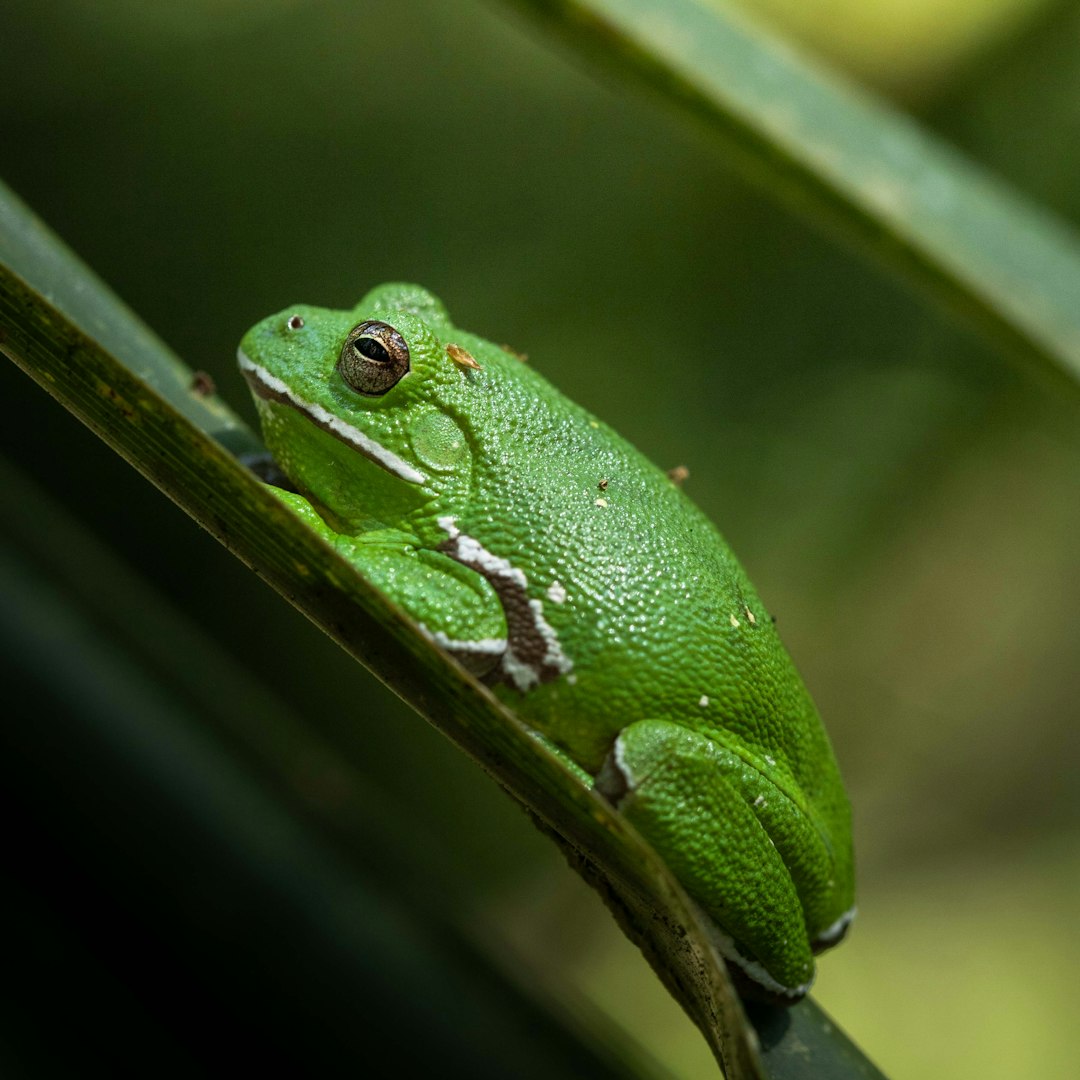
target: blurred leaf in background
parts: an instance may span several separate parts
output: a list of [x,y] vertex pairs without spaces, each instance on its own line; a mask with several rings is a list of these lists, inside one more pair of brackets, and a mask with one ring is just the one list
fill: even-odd
[[721,10],[734,6],[752,14],[794,41],[800,42],[858,78],[908,99],[926,98],[955,78],[958,69],[969,63],[978,63],[990,48],[1009,45],[1010,40],[1049,8],[1054,0],[880,0],[867,4],[852,0],[821,0],[809,6],[796,0],[706,0]]
[[[232,358],[240,334],[261,316],[296,300],[344,307],[379,280],[417,279],[441,295],[458,323],[521,350],[565,392],[615,425],[661,466],[688,465],[688,490],[725,532],[763,593],[826,718],[856,807],[861,916],[850,942],[823,959],[817,997],[891,1077],[1060,1075],[1066,1072],[1069,986],[1080,950],[1071,926],[1080,869],[1077,611],[1080,449],[1074,412],[1019,377],[1004,359],[882,273],[793,217],[730,171],[702,132],[686,127],[652,99],[592,74],[494,3],[397,1],[166,4],[8,1],[0,50],[0,175],[186,359],[209,372],[232,403],[248,407]],[[388,802],[405,804],[476,884],[475,926],[495,925],[538,963],[560,971],[635,1031],[681,1076],[712,1075],[706,1049],[639,957],[521,813],[436,733],[417,720],[7,364],[0,379],[7,414],[0,447],[296,710],[335,715]],[[938,3],[933,21],[916,22],[917,5],[767,5],[757,12],[917,107],[920,120],[1074,224],[1080,223],[1080,12],[1067,3]],[[656,358],[643,325],[659,310],[681,331],[679,356]],[[885,19],[901,12],[911,33]]]

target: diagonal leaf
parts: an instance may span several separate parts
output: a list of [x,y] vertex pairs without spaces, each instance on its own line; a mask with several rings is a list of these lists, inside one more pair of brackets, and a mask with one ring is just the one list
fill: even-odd
[[1080,241],[1064,223],[1036,207],[906,117],[838,79],[813,68],[781,42],[742,24],[717,0],[514,0],[576,46],[622,73],[645,82],[717,135],[723,147],[754,179],[789,204],[834,229],[922,287],[935,300],[965,315],[1044,381],[1077,397],[1080,390]]
[[[4,287],[11,313],[33,310],[35,295],[43,302],[39,332],[56,348],[62,339],[71,350],[78,349],[83,338],[90,338],[100,349],[124,360],[135,377],[147,383],[178,412],[227,448],[237,453],[258,451],[262,444],[226,405],[201,389],[200,380],[68,248],[5,187],[0,183],[0,259],[5,264]],[[64,388],[57,386],[53,396],[63,400]],[[0,347],[6,343],[0,324]],[[47,316],[48,308],[56,308],[56,315]],[[107,395],[106,383],[98,388]]]

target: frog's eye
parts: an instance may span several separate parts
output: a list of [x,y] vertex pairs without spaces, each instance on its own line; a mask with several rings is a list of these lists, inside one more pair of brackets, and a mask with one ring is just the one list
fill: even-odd
[[348,385],[357,392],[369,396],[379,396],[387,392],[410,370],[410,350],[401,335],[395,328],[384,322],[369,320],[358,325],[349,332],[341,351],[337,368]]

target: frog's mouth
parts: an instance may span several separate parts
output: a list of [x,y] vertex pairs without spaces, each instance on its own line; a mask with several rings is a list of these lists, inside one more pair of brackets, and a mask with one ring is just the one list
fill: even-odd
[[258,398],[295,409],[314,425],[352,448],[392,475],[409,483],[419,485],[427,482],[426,476],[363,432],[331,413],[319,404],[306,401],[294,393],[286,383],[249,358],[242,350],[237,350],[238,364],[254,395]]

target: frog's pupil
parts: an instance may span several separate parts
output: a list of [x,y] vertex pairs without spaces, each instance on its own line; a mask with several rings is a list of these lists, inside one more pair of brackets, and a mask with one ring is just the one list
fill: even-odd
[[390,363],[390,357],[386,349],[381,343],[370,337],[363,337],[354,342],[354,347],[359,354],[370,360],[382,363]]

